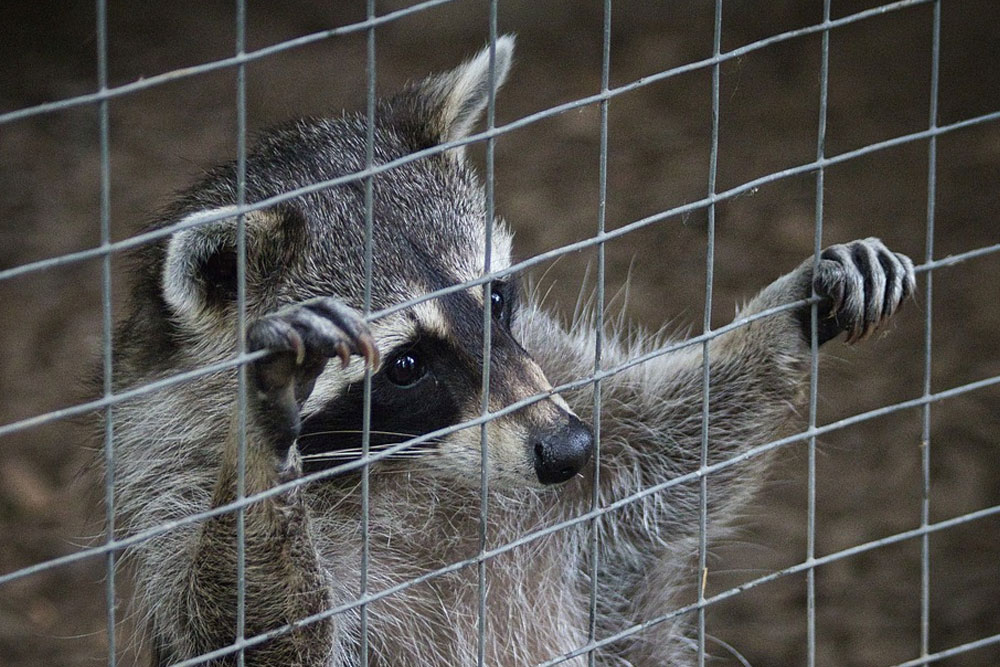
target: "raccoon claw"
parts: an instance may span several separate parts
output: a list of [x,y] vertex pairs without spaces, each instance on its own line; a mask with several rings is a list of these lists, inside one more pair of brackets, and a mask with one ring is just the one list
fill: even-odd
[[[821,252],[818,268],[812,282],[816,294],[822,298],[819,307],[819,344],[823,343],[846,331],[846,343],[853,344],[868,337],[883,325],[899,308],[904,300],[914,292],[915,280],[913,263],[907,256],[892,252],[876,237],[832,246]],[[807,315],[804,325],[809,327]]]
[[249,352],[267,349],[273,353],[251,364],[252,374],[258,389],[265,394],[275,394],[292,387],[297,401],[304,401],[329,358],[338,357],[343,367],[348,365],[352,355],[359,355],[376,369],[379,362],[378,352],[370,332],[359,314],[335,299],[327,297],[308,301],[285,308],[252,323],[247,332],[247,347]]
[[341,329],[346,335],[335,340],[332,349],[336,354],[326,354],[327,357],[338,356],[346,367],[352,354],[360,355],[376,371],[379,364],[379,356],[374,340],[359,313],[333,298],[325,297],[303,303],[301,307]]

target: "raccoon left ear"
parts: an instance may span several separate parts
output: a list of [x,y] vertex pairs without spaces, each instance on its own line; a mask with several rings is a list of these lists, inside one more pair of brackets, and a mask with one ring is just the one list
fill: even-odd
[[[161,276],[162,294],[165,302],[179,321],[196,324],[213,313],[221,313],[235,301],[237,289],[237,248],[238,220],[235,207],[227,206],[191,213],[180,222],[192,225],[173,234],[166,245]],[[286,204],[266,209],[249,211],[244,215],[246,239],[246,275],[248,284],[261,282],[263,276],[280,272],[287,264],[289,251],[295,244],[290,236],[302,223],[296,211]]]
[[[488,104],[490,96],[490,50],[488,46],[470,60],[451,71],[430,77],[419,85],[418,92],[430,108],[430,116],[427,120],[428,128],[440,144],[459,139],[469,135]],[[493,85],[494,94],[504,82],[510,69],[516,38],[512,35],[504,35],[496,40]],[[454,150],[457,157],[464,155],[464,146]]]

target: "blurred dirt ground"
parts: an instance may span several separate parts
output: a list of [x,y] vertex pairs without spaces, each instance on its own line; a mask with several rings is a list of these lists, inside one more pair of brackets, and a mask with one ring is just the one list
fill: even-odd
[[[0,269],[97,245],[99,241],[99,159],[96,109],[85,106],[0,125]],[[235,154],[235,74],[227,69],[116,98],[110,103],[113,237],[122,239],[202,169]],[[100,340],[100,261],[64,265],[0,282],[0,422],[7,423],[87,399],[80,380],[94,364]],[[711,70],[701,69],[617,96],[609,103],[608,228],[706,196],[711,124]],[[925,3],[837,29],[830,36],[828,156],[927,128],[932,6]],[[755,51],[721,65],[719,190],[815,159],[822,37],[814,33]],[[93,446],[86,423],[58,422],[0,438],[0,573],[75,552],[101,531],[100,482],[81,474]],[[922,412],[911,408],[825,435],[818,445],[816,553],[823,555],[920,525]],[[501,136],[496,145],[497,209],[515,228],[521,258],[594,234],[597,222],[599,110],[588,105]],[[816,570],[816,656],[818,665],[888,665],[914,658],[920,647],[920,541],[911,540],[826,564]],[[107,661],[103,560],[92,558],[9,583],[0,590],[0,663],[13,666],[102,664]],[[815,214],[815,174],[782,179],[717,205],[713,315],[716,327],[729,321],[735,304],[811,253]],[[516,69],[497,103],[500,123],[600,90],[601,7],[595,2],[509,0],[499,7],[499,29],[519,34]],[[93,3],[7,1],[0,6],[0,113],[95,90],[96,67]],[[928,143],[920,140],[832,166],[825,173],[823,231],[825,244],[873,235],[918,259],[926,254]],[[608,289],[629,317],[649,328],[700,326],[704,301],[706,212],[667,219],[607,245]],[[168,3],[113,2],[109,8],[110,74],[112,86],[232,54],[235,33],[232,2],[186,0]],[[995,517],[935,533],[930,538],[930,643],[932,652],[1000,633],[1000,519]],[[931,517],[934,522],[1000,504],[1000,388],[996,385],[931,405]],[[932,388],[935,392],[999,374],[1000,253],[935,271],[933,286]],[[365,41],[362,32],[285,52],[248,66],[248,118],[254,129],[300,114],[335,113],[363,107]],[[926,273],[920,276],[919,295],[888,334],[855,349],[833,344],[820,377],[819,424],[922,395]],[[1000,242],[1000,122],[945,134],[938,139],[935,258]],[[771,483],[741,519],[738,537],[712,547],[708,594],[801,561],[806,552],[806,448],[800,443],[784,448]],[[752,665],[801,665],[807,661],[805,575],[793,575],[741,594],[707,611],[711,665],[739,665],[724,641]],[[612,86],[712,55],[712,3],[614,1],[612,32]],[[990,0],[942,3],[940,124],[1000,110],[1000,4]],[[459,1],[378,28],[378,89],[391,92],[404,82],[453,65],[486,41],[486,3]],[[250,0],[247,31],[251,49],[363,18],[363,3]],[[822,1],[724,2],[723,51],[822,20]],[[571,312],[595,252],[576,253],[536,272],[556,309]],[[126,577],[122,576],[119,642],[124,663],[131,663]],[[997,645],[942,662],[949,665],[1000,665]],[[833,18],[876,6],[876,1],[833,1]],[[112,286],[117,300],[129,277],[119,270]],[[383,2],[380,14],[403,5]]]

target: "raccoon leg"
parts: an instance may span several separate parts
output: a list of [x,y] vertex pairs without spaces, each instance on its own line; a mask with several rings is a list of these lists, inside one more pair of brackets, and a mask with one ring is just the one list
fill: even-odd
[[[602,379],[602,397],[600,494],[605,504],[697,470],[702,464],[703,344],[695,344],[655,358]],[[810,356],[811,309],[809,305],[763,317],[712,339],[709,344],[708,464],[723,461],[776,438],[805,402]],[[691,577],[677,568],[697,549],[700,485],[696,479],[644,497],[602,517],[599,527],[603,534],[599,582],[602,617],[627,623],[655,616],[669,607],[678,576]],[[861,340],[883,325],[914,290],[913,264],[907,257],[891,252],[877,238],[829,247],[821,255],[815,275],[812,258],[761,291],[738,315],[738,319],[811,297],[813,286],[819,296],[819,342],[824,343],[846,331],[848,343]],[[528,311],[520,325],[525,344],[554,385],[584,377],[593,372],[594,340],[592,330],[566,331],[540,311]],[[714,472],[708,476],[709,529],[717,534],[762,480],[768,456],[759,456]],[[611,368],[671,343],[633,335],[626,338],[606,335],[602,351],[602,367]],[[668,646],[677,646],[669,623],[648,631],[639,654],[628,653],[639,664],[665,664]],[[589,389],[565,396],[580,417],[592,420],[592,394]],[[581,486],[575,494],[567,490],[567,515],[589,508],[590,492]],[[615,630],[617,621],[609,621],[608,632]]]
[[[811,339],[811,309],[808,305],[760,318],[713,339],[709,344],[709,400],[708,431],[709,465],[731,457],[776,437],[804,403]],[[635,487],[645,487],[697,469],[701,465],[703,348],[696,344],[612,377],[606,389],[615,413],[606,415],[607,434],[618,446],[609,446],[609,474],[626,471]],[[819,343],[824,343],[846,331],[849,344],[869,336],[891,317],[914,288],[913,264],[907,257],[889,251],[877,238],[828,247],[821,254],[815,275],[811,258],[760,292],[738,315],[738,319],[810,297],[813,287],[821,300],[818,307]],[[760,482],[762,462],[750,461],[710,475],[710,511],[721,516]],[[668,521],[674,531],[690,531],[697,506],[698,484],[671,488],[665,497],[675,499]],[[628,357],[643,350],[629,350]]]
[[[339,356],[345,365],[353,353],[377,363],[377,352],[366,326],[354,311],[327,297],[286,308],[250,324],[247,334],[248,351],[267,349],[273,353],[250,364],[246,429],[246,494],[254,494],[301,475],[301,465],[295,442],[300,426],[299,409],[329,357]],[[330,586],[316,553],[309,520],[298,486],[281,494],[257,502],[245,508],[245,636],[251,637],[320,612],[331,607]],[[199,537],[186,589],[186,615],[196,651],[205,652],[233,643],[236,626],[236,514],[231,512],[206,520]],[[247,664],[318,665],[328,663],[334,650],[335,629],[329,619],[302,627],[247,650]],[[212,503],[217,507],[236,500],[238,437],[235,410]],[[235,663],[231,655],[220,664]]]
[[[602,426],[602,478],[615,497],[695,470],[701,465],[703,344],[686,346],[609,376],[601,382],[603,413]],[[709,463],[717,462],[774,438],[803,401],[810,355],[811,307],[807,305],[760,318],[709,341]],[[905,256],[889,251],[877,238],[828,247],[822,253],[814,276],[812,258],[764,289],[738,314],[737,320],[810,297],[813,286],[821,300],[818,307],[819,343],[825,343],[845,331],[850,344],[871,335],[895,313],[914,288],[913,263]],[[539,311],[529,311],[521,324],[525,344],[554,383],[568,382],[592,373],[594,344],[592,331],[567,332]],[[610,334],[605,338],[602,365],[609,369],[671,343],[634,336],[623,341]],[[681,496],[671,515],[670,524],[685,523],[697,506],[676,487]],[[567,397],[576,413],[592,419],[590,391]],[[732,489],[723,483],[718,490],[719,499],[736,494],[741,484],[734,479]],[[729,475],[744,478],[745,467],[732,466]],[[697,495],[697,483],[686,488]]]

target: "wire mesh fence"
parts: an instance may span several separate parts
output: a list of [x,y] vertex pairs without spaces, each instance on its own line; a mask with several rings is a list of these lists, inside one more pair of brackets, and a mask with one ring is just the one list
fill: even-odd
[[[103,418],[104,500],[107,527],[100,543],[56,556],[13,558],[0,577],[0,585],[8,590],[85,562],[102,560],[106,648],[109,665],[120,661],[125,643],[116,630],[123,622],[123,592],[130,585],[118,569],[125,550],[213,518],[230,514],[236,516],[236,620],[230,643],[176,664],[205,664],[227,655],[241,665],[251,648],[330,618],[355,613],[358,619],[357,658],[360,664],[379,663],[370,645],[369,607],[454,572],[475,569],[478,592],[476,603],[477,664],[490,664],[488,649],[489,563],[501,556],[542,541],[552,535],[589,524],[588,621],[580,643],[568,651],[552,651],[540,664],[573,664],[579,658],[600,665],[604,650],[680,618],[691,627],[692,659],[702,664],[731,643],[734,659],[746,662],[739,623],[732,622],[726,641],[715,637],[712,612],[737,598],[745,598],[775,582],[794,582],[803,593],[794,610],[803,626],[802,632],[787,632],[784,642],[797,644],[794,660],[808,664],[847,664],[851,660],[830,658],[834,639],[824,639],[824,628],[833,626],[829,616],[820,616],[831,590],[821,588],[824,568],[897,545],[919,544],[918,570],[900,571],[899,576],[917,577],[906,586],[917,610],[915,639],[902,656],[891,652],[884,664],[917,665],[964,658],[971,664],[986,664],[1000,642],[1000,627],[970,623],[969,632],[935,633],[934,590],[937,563],[932,556],[932,539],[968,526],[994,526],[1000,510],[994,491],[974,500],[980,504],[947,514],[939,514],[933,505],[934,461],[939,447],[954,446],[957,436],[947,431],[940,446],[933,427],[934,413],[950,411],[953,400],[975,396],[984,405],[995,404],[1000,381],[994,343],[977,348],[971,376],[947,376],[943,383],[935,373],[933,324],[942,327],[935,317],[941,298],[932,292],[933,277],[939,270],[954,271],[963,290],[975,281],[989,294],[988,279],[968,268],[987,261],[985,273],[995,268],[1000,239],[993,220],[983,221],[980,233],[946,240],[947,254],[934,250],[941,246],[938,189],[941,181],[940,143],[982,129],[984,149],[975,159],[1000,163],[995,146],[1000,100],[984,93],[956,115],[952,106],[947,121],[942,123],[942,29],[948,26],[949,12],[968,8],[944,5],[938,0],[908,0],[865,7],[839,7],[830,0],[817,5],[806,20],[790,9],[792,27],[777,30],[763,22],[738,33],[736,46],[725,32],[732,19],[751,23],[752,10],[717,0],[709,18],[696,24],[707,31],[697,37],[710,47],[709,52],[683,53],[638,75],[625,76],[621,83],[613,84],[616,53],[626,61],[656,36],[633,40],[629,33],[666,9],[637,9],[626,3],[603,2],[581,21],[591,29],[586,43],[587,67],[579,66],[594,91],[514,115],[512,120],[498,121],[495,90],[497,47],[502,7],[496,1],[476,6],[478,35],[488,36],[489,92],[484,129],[392,159],[376,160],[376,91],[384,88],[377,76],[386,57],[381,55],[411,24],[455,2],[436,0],[379,12],[374,0],[367,1],[362,18],[248,49],[248,8],[242,0],[224,14],[232,21],[235,46],[230,54],[211,58],[197,64],[111,84],[108,4],[98,0],[94,9],[97,82],[96,90],[63,95],[53,101],[16,105],[0,113],[0,130],[66,113],[96,111],[97,161],[99,185],[95,218],[99,228],[99,243],[13,261],[0,268],[0,284],[43,286],[41,276],[98,261],[97,294],[100,303],[101,395],[63,407],[11,414],[0,428],[0,437],[9,441],[28,433],[42,433],[53,424],[99,411]],[[592,372],[495,408],[491,399],[491,363],[484,361],[481,374],[481,399],[478,417],[431,430],[415,438],[373,451],[371,446],[372,372],[364,373],[361,458],[285,481],[265,490],[246,491],[248,364],[265,358],[267,352],[248,352],[244,344],[248,324],[246,283],[247,257],[245,216],[334,188],[352,185],[361,189],[364,212],[363,258],[364,291],[363,312],[371,323],[476,287],[490,295],[492,284],[584,254],[594,265],[594,294],[590,301],[595,329]],[[126,233],[115,240],[113,149],[115,105],[147,91],[169,90],[177,83],[215,73],[235,73],[235,87],[225,105],[234,110],[235,135],[232,140],[237,186],[234,196],[238,221],[237,241],[236,354],[225,360],[174,373],[126,390],[114,391],[112,331],[120,296],[114,258],[184,232],[234,216],[232,211],[182,220],[141,234]],[[921,220],[907,219],[903,230],[883,230],[878,223],[868,222],[868,234],[898,234],[913,257],[922,257],[916,268],[921,283],[918,300],[922,334],[911,338],[920,342],[904,348],[912,384],[899,396],[888,401],[877,389],[871,402],[824,418],[818,347],[816,298],[782,304],[719,326],[719,300],[716,275],[748,240],[732,229],[739,207],[762,197],[767,206],[788,193],[780,189],[788,183],[803,210],[811,208],[811,219],[801,218],[783,227],[804,239],[817,256],[832,235],[843,241],[843,231],[830,232],[846,214],[836,211],[831,223],[828,199],[836,201],[838,169],[872,169],[872,161],[886,155],[904,155],[904,160],[918,161],[922,155]],[[178,519],[125,535],[116,529],[116,439],[115,406],[225,371],[238,373],[238,472],[235,500],[202,508]],[[363,45],[355,50],[364,58],[351,63],[365,105],[364,168],[253,201],[247,197],[248,113],[248,68],[308,47],[352,38],[363,38]],[[375,180],[383,175],[463,146],[484,148],[480,159],[486,196],[482,275],[475,279],[443,287],[380,309],[373,306],[372,297],[374,238],[379,221],[374,198]],[[246,552],[248,547],[245,522],[248,508],[295,490],[350,474],[358,475],[361,502],[356,596],[316,613],[261,632],[247,632]],[[472,556],[459,555],[444,565],[424,568],[419,574],[390,586],[374,586],[368,577],[372,556],[369,541],[371,472],[393,455],[471,428],[478,428],[481,464],[478,551]],[[491,543],[488,529],[491,507],[487,460],[489,451],[488,424],[559,394],[574,391],[592,391],[593,430],[595,438],[593,493],[588,507],[569,517],[498,544]],[[709,409],[712,393],[709,354],[713,341],[726,334],[810,303],[812,310],[812,345],[806,426],[797,425],[790,434],[752,447],[730,458],[715,461],[711,456],[710,423],[719,417]],[[609,500],[599,494],[602,416],[602,383],[626,371],[680,350],[700,349],[703,358],[698,417],[701,425],[699,461],[694,469]],[[493,212],[504,210],[504,194],[496,189],[503,173],[503,144],[521,132],[531,132],[580,113],[592,113],[585,128],[592,151],[593,203],[578,206],[579,226],[572,235],[554,236],[549,250],[526,249],[528,257],[498,270],[493,267]],[[688,588],[658,614],[642,618],[611,633],[602,633],[600,588],[600,520],[649,498],[692,483],[700,488],[696,549],[690,555]],[[691,243],[699,248],[698,261],[685,264],[684,273],[700,276],[687,291],[702,289],[702,331],[682,340],[670,341],[619,363],[609,363],[604,354],[604,328],[611,318],[608,279],[608,261],[609,248],[648,242],[647,234],[680,223],[698,228]],[[797,451],[805,447],[804,523],[800,521],[804,550],[785,555],[794,560],[768,569],[764,575],[738,577],[736,583],[727,585],[729,572],[718,578],[713,563],[709,506],[713,479],[750,461],[771,454]],[[919,498],[918,512],[887,523],[885,530],[824,540],[824,530],[833,530],[836,520],[822,521],[821,472],[824,439],[866,424],[897,417],[918,425],[919,435],[903,429],[895,439],[919,446],[920,457],[916,483],[906,488],[911,497]],[[831,81],[837,77],[837,40],[840,35],[875,24],[874,30],[913,21],[926,41],[919,48],[929,56],[917,75],[926,77],[927,85],[919,110],[906,111],[923,117],[921,123],[877,137],[861,132],[863,141],[849,145],[828,130],[845,128],[844,114],[831,119]],[[658,90],[688,77],[701,77],[695,87],[703,93],[698,112],[702,113],[700,137],[708,139],[696,149],[707,154],[699,157],[698,179],[690,175],[691,186],[668,202],[653,198],[647,212],[637,215],[616,200],[643,196],[630,191],[628,177],[615,178],[616,156],[632,152],[644,154],[634,142],[624,146],[614,143],[616,104],[627,110],[635,101],[634,94]],[[732,134],[726,134],[727,102],[737,107],[743,96],[739,82],[746,61],[784,46],[810,51],[810,60],[796,66],[809,71],[807,88],[814,101],[805,106],[815,114],[807,130],[795,130],[810,138],[812,152],[805,159],[789,159],[802,153],[795,150],[782,154],[754,174],[734,169],[725,147],[742,148]],[[968,430],[987,452],[996,449],[996,432],[987,418],[980,428]],[[531,25],[546,20],[528,10],[513,12],[526,26],[521,42],[531,44]],[[489,333],[495,322],[490,298],[483,298],[482,330]],[[949,151],[949,170],[963,169],[962,145]],[[492,336],[483,334],[481,359],[491,359]],[[862,208],[871,218],[881,217],[878,203],[866,203]],[[988,478],[990,461],[986,456],[972,462]],[[638,262],[664,262],[658,251],[642,255]],[[953,561],[939,564],[943,568],[962,568],[962,560],[952,553]],[[988,212],[997,200],[986,198],[981,204]],[[758,193],[772,187],[776,194],[769,198]],[[996,550],[996,540],[988,539],[984,548]],[[959,332],[944,327],[947,336],[962,336]],[[754,256],[754,248],[748,247],[739,255]],[[567,136],[575,137],[583,131],[572,127]],[[553,66],[545,83],[554,84]],[[416,56],[409,52],[411,74]],[[746,84],[749,88],[761,82],[756,78]],[[983,603],[984,615],[989,615],[989,603]],[[628,48],[615,49],[620,39]],[[904,469],[889,463],[887,470]],[[548,148],[558,154],[562,145]],[[942,598],[957,591],[943,590]],[[622,16],[632,10],[639,17]],[[877,196],[880,187],[869,183]],[[734,242],[723,248],[728,236]],[[973,191],[983,196],[979,184]],[[866,182],[864,177],[849,183]]]

